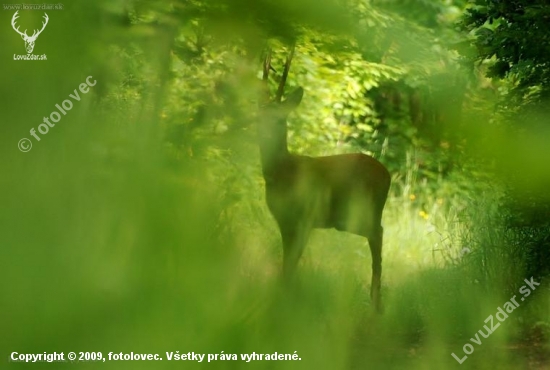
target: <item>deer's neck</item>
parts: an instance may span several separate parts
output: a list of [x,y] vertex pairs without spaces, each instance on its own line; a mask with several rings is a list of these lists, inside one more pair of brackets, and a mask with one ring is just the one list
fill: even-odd
[[266,182],[279,172],[291,156],[288,150],[286,132],[285,135],[271,140],[264,140],[260,142],[260,155],[263,174]]

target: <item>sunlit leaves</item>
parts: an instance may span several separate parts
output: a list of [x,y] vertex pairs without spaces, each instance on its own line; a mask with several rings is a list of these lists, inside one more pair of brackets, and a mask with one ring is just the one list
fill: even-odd
[[505,0],[497,2],[482,0],[474,2],[476,5],[468,9],[463,19],[462,27],[466,30],[475,32],[475,37],[472,41],[478,49],[478,55],[471,59],[480,61],[495,57],[495,64],[489,71],[490,77],[505,78],[518,82],[512,90],[516,105],[534,84],[541,87],[539,99],[549,94],[548,88],[550,79],[550,38],[550,10],[546,1],[517,1]]

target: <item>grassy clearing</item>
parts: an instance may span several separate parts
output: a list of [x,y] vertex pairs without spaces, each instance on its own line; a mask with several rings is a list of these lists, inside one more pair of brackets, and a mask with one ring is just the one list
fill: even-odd
[[[549,318],[543,307],[549,290],[544,287],[525,300],[530,306],[521,305],[486,339],[477,330],[484,330],[485,320],[514,295],[522,296],[516,290],[524,284],[521,266],[515,265],[506,247],[507,232],[495,217],[496,193],[487,193],[484,197],[474,196],[442,180],[437,183],[437,191],[430,191],[426,183],[415,186],[411,179],[419,174],[413,173],[403,179],[395,179],[384,217],[385,234],[383,272],[384,316],[372,315],[368,293],[371,259],[366,239],[333,230],[316,230],[312,235],[300,266],[300,282],[293,296],[278,296],[282,301],[273,300],[271,290],[267,291],[255,317],[254,326],[274,319],[263,315],[275,307],[293,308],[285,320],[293,322],[301,316],[293,314],[296,304],[308,318],[300,318],[295,330],[304,330],[312,335],[301,346],[315,346],[316,356],[328,358],[333,355],[343,356],[341,366],[354,368],[397,369],[454,368],[459,364],[450,354],[455,353],[459,359],[464,357],[463,345],[471,343],[475,351],[466,360],[470,368],[537,369],[546,364],[545,345],[547,331],[542,323]],[[249,281],[275,287],[281,254],[277,230],[259,196],[256,218],[243,212],[234,217],[249,220],[238,232],[243,274]],[[330,336],[329,343],[318,341],[316,335]],[[469,338],[476,340],[476,333],[482,344],[474,344]],[[323,362],[319,366],[329,368],[334,367]],[[541,333],[536,339],[533,332]],[[309,323],[304,327],[302,320]]]

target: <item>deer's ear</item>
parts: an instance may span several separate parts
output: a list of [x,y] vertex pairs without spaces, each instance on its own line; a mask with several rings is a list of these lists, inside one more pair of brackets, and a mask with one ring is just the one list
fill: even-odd
[[283,103],[283,104],[287,109],[292,110],[296,108],[300,103],[303,97],[304,91],[302,87],[298,87],[298,88],[289,94]]

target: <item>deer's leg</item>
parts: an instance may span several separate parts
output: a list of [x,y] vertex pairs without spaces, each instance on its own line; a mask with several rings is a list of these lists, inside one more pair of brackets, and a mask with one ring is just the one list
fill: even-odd
[[371,299],[375,308],[379,313],[382,309],[380,292],[381,284],[382,262],[382,257],[381,255],[382,251],[383,229],[384,227],[380,226],[374,230],[368,237],[372,258],[372,270],[371,289],[370,293]]
[[300,228],[281,228],[281,233],[283,245],[283,278],[288,281],[292,279],[295,273],[296,268],[306,243],[308,235],[308,231]]

